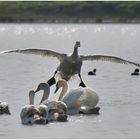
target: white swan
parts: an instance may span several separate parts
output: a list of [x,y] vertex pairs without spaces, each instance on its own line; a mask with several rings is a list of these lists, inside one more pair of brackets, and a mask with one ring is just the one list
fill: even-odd
[[92,90],[86,87],[85,88],[81,87],[80,87],[73,89],[72,89],[68,92],[67,93],[68,87],[67,83],[66,81],[62,79],[57,82],[56,87],[55,94],[58,90],[58,89],[62,87],[62,90],[58,100],[62,101],[67,104],[69,114],[83,113],[84,114],[99,114],[99,109],[101,108],[97,107],[96,106],[99,101],[99,98],[97,94]]
[[22,109],[20,115],[21,120],[22,124],[44,124],[48,123],[48,118],[47,120],[48,114],[48,108],[44,105],[40,105],[37,109],[34,105],[34,94],[35,94],[33,90],[32,89],[29,93],[29,105],[25,105]]
[[31,54],[47,56],[51,57],[55,57],[60,61],[60,65],[58,66],[56,71],[55,72],[53,77],[49,80],[48,81],[49,85],[51,86],[51,85],[56,83],[54,78],[56,74],[58,74],[62,77],[61,78],[66,80],[67,82],[73,75],[78,74],[81,81],[82,82],[78,85],[85,87],[85,85],[81,77],[81,68],[83,61],[89,60],[94,61],[100,60],[103,61],[108,61],[117,63],[130,64],[140,67],[140,64],[133,62],[117,57],[113,56],[97,55],[85,55],[87,56],[82,55],[78,55],[78,47],[80,47],[80,43],[81,42],[77,41],[74,47],[74,51],[73,52],[70,56],[66,54],[62,53],[59,53],[51,50],[37,49],[24,49],[18,50],[20,49],[15,50],[11,50],[1,51],[0,53],[11,53],[15,52],[18,53]]
[[52,100],[48,100],[49,95],[50,93],[50,89],[49,84],[45,83],[40,83],[35,91],[35,93],[41,90],[43,90],[44,91],[43,96],[40,103],[42,105],[46,105],[48,108],[48,112],[49,112],[48,116],[48,120],[51,121],[67,121],[67,116],[68,118],[67,113],[67,107],[65,103],[60,101]]
[[6,114],[10,115],[11,114],[9,109],[9,105],[5,102],[0,102],[0,114]]

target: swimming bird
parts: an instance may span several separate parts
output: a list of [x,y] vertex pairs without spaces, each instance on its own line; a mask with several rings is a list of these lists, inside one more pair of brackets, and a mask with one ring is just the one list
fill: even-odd
[[48,99],[50,92],[50,88],[49,84],[45,83],[40,83],[35,91],[35,93],[41,90],[43,90],[43,94],[42,98],[40,102],[41,105],[46,105],[48,108],[48,112],[49,112],[48,116],[48,120],[51,121],[67,121],[67,107],[65,103],[61,101],[54,100],[50,100]]
[[48,110],[47,106],[43,105],[39,105],[39,106],[37,109],[34,105],[34,96],[35,94],[33,90],[32,89],[29,93],[29,105],[25,105],[22,109],[20,115],[21,120],[22,124],[47,124],[48,122],[48,117],[47,119],[48,115]]
[[88,74],[89,75],[96,75],[96,69],[93,69],[93,71],[89,71]]
[[75,88],[68,91],[68,85],[66,81],[62,79],[57,82],[56,87],[55,93],[57,92],[59,88],[62,88],[62,91],[61,92],[58,100],[62,101],[67,104],[68,109],[68,113],[71,114],[83,113],[84,114],[99,114],[99,109],[101,108],[97,107],[96,106],[99,101],[99,98],[97,94],[92,90],[86,87],[85,88],[81,87]]
[[83,81],[81,77],[81,69],[83,62],[83,61],[87,61],[87,60],[91,61],[95,61],[99,60],[104,61],[108,61],[118,63],[127,64],[131,64],[140,67],[140,64],[114,56],[100,55],[79,55],[78,52],[78,48],[80,47],[80,43],[79,41],[75,41],[77,42],[75,43],[73,53],[70,55],[64,53],[60,53],[55,51],[42,49],[21,49],[11,50],[1,51],[0,53],[19,53],[30,54],[41,55],[45,56],[54,57],[58,59],[60,63],[55,72],[52,78],[46,82],[50,85],[50,86],[56,83],[55,76],[57,74],[59,74],[61,78],[66,80],[67,81],[73,76],[77,73],[80,79],[80,83],[79,86],[85,87],[86,86]]
[[10,115],[11,114],[9,109],[9,105],[5,102],[0,102],[0,114],[6,114]]
[[130,74],[133,76],[138,76],[139,74],[139,69],[135,69],[133,73]]

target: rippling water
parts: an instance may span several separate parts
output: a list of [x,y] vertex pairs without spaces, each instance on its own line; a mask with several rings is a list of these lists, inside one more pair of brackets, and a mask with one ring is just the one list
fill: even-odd
[[[82,77],[86,84],[97,92],[100,98],[99,106],[101,107],[100,115],[91,115],[87,116],[83,115],[69,116],[69,121],[65,123],[53,123],[43,126],[34,125],[32,126],[26,126],[21,124],[20,117],[20,113],[22,106],[28,104],[28,90],[35,89],[38,83],[48,80],[56,69],[58,62],[55,58],[47,58],[33,55],[15,54],[4,54],[0,56],[0,100],[5,101],[9,103],[12,116],[6,116],[4,115],[0,116],[0,138],[75,138],[118,138],[140,138],[140,118],[139,120],[140,112],[140,77],[138,76],[133,77],[129,74],[136,68],[129,65],[124,65],[105,62],[85,62],[82,68]],[[100,24],[25,24],[0,24],[0,50],[10,49],[33,48],[40,48],[51,49],[60,52],[71,53],[76,40],[81,41],[81,48],[79,48],[79,54],[100,54],[113,55],[127,59],[135,62],[140,63],[140,38],[139,40],[140,32],[140,25],[134,24],[131,25],[125,24],[114,25]],[[86,73],[94,68],[97,68],[97,76],[88,76]],[[69,83],[70,87],[76,87],[79,83],[78,78],[77,78]],[[53,92],[55,88],[54,86],[50,88],[52,92],[49,98],[56,98],[60,95],[54,95]],[[36,95],[35,103],[38,104],[42,94]]]

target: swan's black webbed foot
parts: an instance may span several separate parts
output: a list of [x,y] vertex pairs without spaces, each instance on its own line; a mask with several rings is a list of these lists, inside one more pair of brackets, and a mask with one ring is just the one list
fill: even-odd
[[52,78],[51,78],[46,82],[50,85],[48,86],[52,86],[52,85],[56,84],[56,82],[55,78],[54,78],[57,72],[57,70],[56,70]]
[[86,86],[82,80],[80,84],[79,85],[79,86],[83,87],[87,87]]
[[49,85],[50,86],[54,85],[55,83],[56,85],[56,81],[54,77],[52,77],[52,78],[47,81],[47,82]]
[[81,77],[81,76],[80,72],[78,75],[80,79],[81,83],[80,82],[79,86],[83,87],[87,87],[86,86],[83,81]]
[[82,114],[94,114],[99,115],[99,113],[100,107],[95,107],[95,108],[87,110],[88,111],[80,110],[79,113]]

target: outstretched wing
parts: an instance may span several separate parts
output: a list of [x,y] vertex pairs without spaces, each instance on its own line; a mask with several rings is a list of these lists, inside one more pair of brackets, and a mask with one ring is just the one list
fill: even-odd
[[101,60],[102,61],[106,61],[118,63],[126,64],[130,64],[140,67],[140,64],[130,61],[117,57],[113,56],[98,55],[91,55],[83,56],[81,55],[82,60],[87,60],[96,61]]
[[37,49],[23,49],[19,50],[21,49],[17,49],[15,50],[11,50],[1,51],[0,54],[5,53],[14,53],[12,52],[16,53],[31,54],[40,55],[44,56],[55,57],[61,62],[62,62],[64,56],[65,58],[66,54],[62,54],[51,50]]

